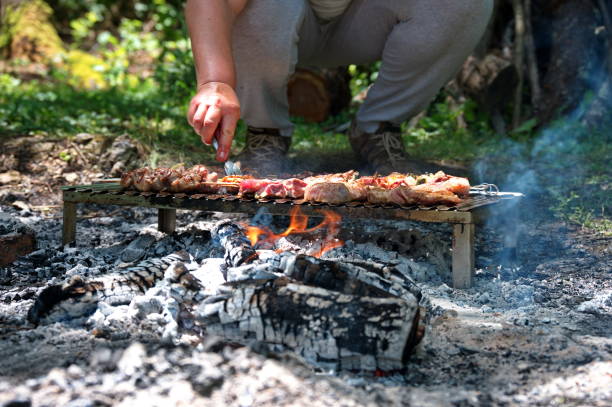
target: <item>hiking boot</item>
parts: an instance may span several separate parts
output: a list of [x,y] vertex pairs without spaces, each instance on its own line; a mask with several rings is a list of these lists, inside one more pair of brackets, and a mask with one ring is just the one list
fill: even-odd
[[401,127],[387,123],[382,123],[374,134],[366,133],[358,129],[354,120],[349,133],[349,140],[353,149],[358,156],[368,164],[372,172],[381,175],[387,175],[393,172],[422,174],[434,170],[433,166],[408,158],[401,135]]
[[291,139],[288,137],[281,136],[278,129],[272,129],[248,127],[246,138],[246,145],[242,151],[237,155],[235,159],[240,162],[242,169],[247,168],[255,171],[260,175],[277,175],[282,172],[288,150],[290,145]]

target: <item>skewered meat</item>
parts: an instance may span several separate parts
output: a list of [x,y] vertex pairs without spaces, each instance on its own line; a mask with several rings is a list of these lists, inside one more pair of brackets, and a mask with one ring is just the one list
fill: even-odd
[[370,203],[408,205],[455,205],[461,202],[460,196],[465,196],[469,194],[470,186],[469,181],[465,178],[450,176],[440,171],[435,174],[429,174],[416,177],[407,174],[393,173],[384,177],[373,176],[369,177],[362,177],[352,181],[337,184],[324,182],[310,185],[306,188],[305,199],[311,201],[337,204],[357,200],[366,200]]
[[365,187],[353,181],[349,182],[319,182],[309,185],[305,188],[304,197],[305,200],[316,202],[323,202],[333,204],[338,204],[353,201],[358,201],[365,200],[367,196],[367,192]]
[[304,189],[308,184],[302,180],[295,178],[284,180],[278,180],[269,184],[255,193],[255,198],[270,198],[274,197],[279,198],[302,198],[304,195]]
[[359,174],[357,171],[351,170],[344,173],[327,174],[312,176],[303,179],[308,184],[312,184],[322,182],[345,182],[355,180]]
[[379,187],[367,187],[367,201],[371,203],[386,204],[392,203],[403,206],[414,205],[448,205],[453,206],[461,202],[461,199],[451,191],[436,188],[429,185],[424,184],[417,186],[406,186],[402,185],[391,189],[387,189]]
[[318,183],[346,183],[356,178],[357,172],[353,171],[336,174],[330,174],[308,177],[302,180],[297,178],[283,179],[249,179],[245,180],[240,183],[240,195],[253,195],[257,198],[288,198],[299,199],[305,197],[305,189],[309,186]]
[[416,178],[410,175],[395,172],[383,177],[377,176],[368,176],[360,178],[356,181],[365,186],[379,187],[381,188],[388,189],[393,188],[397,186],[404,185],[410,186],[418,184]]
[[406,205],[455,205],[461,202],[461,197],[468,196],[470,189],[469,181],[465,178],[450,176],[441,171],[436,173],[416,176],[408,174],[394,173],[387,176],[368,176],[359,178],[356,170],[343,173],[311,176],[303,179],[296,178],[282,179],[257,179],[250,176],[227,176],[219,179],[218,174],[200,165],[186,169],[182,166],[155,169],[143,168],[125,173],[121,179],[121,185],[125,188],[134,188],[143,192],[157,192],[166,191],[174,193],[237,193],[241,196],[253,196],[258,199],[269,198],[279,198],[304,199],[308,201],[335,204],[357,201],[367,201],[371,203]]
[[158,168],[154,169],[146,168],[141,168],[127,172],[122,175],[120,183],[123,188],[128,188],[132,187],[141,192],[156,192],[167,191],[176,193],[179,192],[205,192],[204,183],[216,183],[219,175],[215,172],[210,172],[204,165],[196,165],[188,169],[181,166],[170,168]]

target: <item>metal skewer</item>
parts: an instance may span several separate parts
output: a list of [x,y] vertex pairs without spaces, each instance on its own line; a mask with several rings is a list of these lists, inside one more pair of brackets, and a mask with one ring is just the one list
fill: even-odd
[[[230,160],[227,160],[224,164],[224,168],[226,175],[230,176],[231,175],[242,175],[240,164]],[[217,152],[219,147],[217,138],[215,137],[212,144],[215,149]],[[216,137],[217,133],[217,131],[215,135]]]

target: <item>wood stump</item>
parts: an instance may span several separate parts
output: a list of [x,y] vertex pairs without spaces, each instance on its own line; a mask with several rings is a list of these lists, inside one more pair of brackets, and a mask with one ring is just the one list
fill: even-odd
[[298,69],[290,79],[288,85],[288,97],[291,115],[303,118],[307,121],[316,123],[324,121],[332,115],[336,115],[349,106],[351,99],[351,94],[349,84],[350,78],[345,67],[335,69],[320,69],[316,70],[306,69]]

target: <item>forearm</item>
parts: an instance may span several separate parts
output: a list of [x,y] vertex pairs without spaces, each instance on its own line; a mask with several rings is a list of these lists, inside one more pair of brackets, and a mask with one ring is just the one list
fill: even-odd
[[232,29],[235,18],[242,10],[248,0],[188,0],[185,9],[185,15],[192,44],[192,50],[194,58],[198,86],[210,82],[223,82],[234,88],[236,79],[231,43]]

